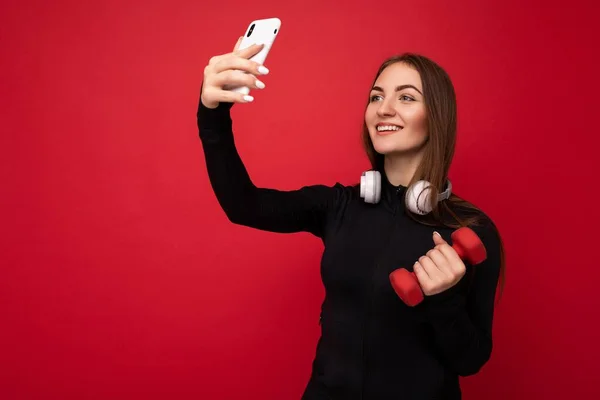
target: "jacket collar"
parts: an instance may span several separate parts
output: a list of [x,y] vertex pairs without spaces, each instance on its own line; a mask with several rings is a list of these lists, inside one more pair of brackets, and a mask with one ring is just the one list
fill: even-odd
[[405,206],[405,194],[408,187],[401,185],[394,185],[389,181],[384,169],[382,167],[379,171],[381,175],[381,200],[388,210],[394,213],[404,210]]

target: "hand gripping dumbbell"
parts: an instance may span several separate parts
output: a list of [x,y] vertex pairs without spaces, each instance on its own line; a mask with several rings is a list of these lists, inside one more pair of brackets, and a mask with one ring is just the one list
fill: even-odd
[[[463,227],[454,231],[451,236],[453,242],[452,247],[463,261],[467,261],[469,264],[474,265],[481,263],[487,258],[487,252],[481,240],[474,231],[467,227]],[[415,273],[407,270],[403,268],[399,268],[392,272],[389,277],[392,285],[396,293],[405,304],[412,307],[418,305],[425,298]]]

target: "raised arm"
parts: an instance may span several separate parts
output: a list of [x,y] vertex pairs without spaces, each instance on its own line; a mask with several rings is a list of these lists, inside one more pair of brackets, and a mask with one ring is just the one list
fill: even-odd
[[257,187],[252,181],[235,146],[232,121],[230,113],[233,103],[248,103],[242,95],[222,88],[229,86],[247,85],[252,88],[257,88],[255,73],[259,74],[259,65],[247,59],[260,50],[260,46],[254,46],[247,49],[212,58],[206,69],[197,114],[199,136],[202,142],[207,170],[211,185],[219,203],[229,219],[234,223],[272,232],[290,233],[304,231],[322,237],[327,216],[335,207],[343,191],[341,185],[337,184],[332,187],[323,185],[306,186],[295,190],[287,191]]

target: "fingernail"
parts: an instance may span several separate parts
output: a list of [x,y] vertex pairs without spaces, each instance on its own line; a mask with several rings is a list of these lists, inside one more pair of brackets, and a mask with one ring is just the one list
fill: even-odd
[[269,73],[269,71],[266,67],[262,66],[259,66],[258,68],[258,72],[261,74],[265,75]]
[[434,234],[441,237],[441,235],[436,231],[434,231]]
[[244,100],[248,102],[251,102],[255,99],[252,96],[246,95],[243,98]]
[[263,89],[265,88],[265,84],[261,81],[260,80],[256,80],[256,85],[259,89]]

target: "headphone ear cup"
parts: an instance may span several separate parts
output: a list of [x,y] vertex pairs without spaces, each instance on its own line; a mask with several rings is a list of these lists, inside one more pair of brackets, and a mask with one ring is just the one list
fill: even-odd
[[381,197],[381,174],[377,171],[367,171],[362,174],[360,184],[360,197],[364,199],[365,202],[375,204],[379,202]]
[[431,183],[421,180],[416,182],[408,188],[405,199],[406,207],[415,214],[424,215],[432,211],[430,196],[431,194]]

